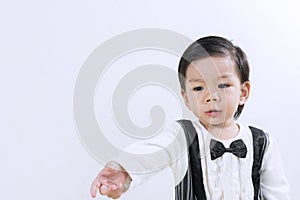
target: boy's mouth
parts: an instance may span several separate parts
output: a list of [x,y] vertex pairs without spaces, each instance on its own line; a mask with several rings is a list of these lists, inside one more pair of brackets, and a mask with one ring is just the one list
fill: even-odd
[[214,109],[212,110],[206,111],[205,113],[210,117],[216,117],[220,115],[221,111],[219,110]]

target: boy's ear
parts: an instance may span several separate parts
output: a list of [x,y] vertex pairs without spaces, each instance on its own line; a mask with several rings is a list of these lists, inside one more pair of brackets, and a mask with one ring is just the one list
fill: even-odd
[[187,97],[186,91],[183,89],[181,89],[181,94],[184,100],[186,106],[190,109],[189,105],[189,101]]
[[250,88],[251,86],[249,81],[244,82],[241,86],[241,92],[239,105],[244,105],[248,99],[249,97],[250,92]]

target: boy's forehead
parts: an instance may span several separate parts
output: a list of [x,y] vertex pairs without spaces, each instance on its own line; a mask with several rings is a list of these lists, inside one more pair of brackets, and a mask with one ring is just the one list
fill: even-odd
[[197,60],[193,62],[188,66],[186,74],[186,78],[189,79],[198,79],[202,77],[209,78],[211,78],[220,77],[220,78],[234,75],[235,74],[235,65],[231,58],[227,57],[210,57],[198,60]]

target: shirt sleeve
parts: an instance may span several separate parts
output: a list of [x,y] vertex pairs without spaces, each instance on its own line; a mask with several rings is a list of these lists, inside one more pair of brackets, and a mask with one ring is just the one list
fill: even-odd
[[154,137],[149,139],[144,140],[134,143],[123,150],[125,151],[112,160],[118,163],[127,171],[130,176],[132,180],[131,187],[135,187],[144,183],[152,176],[167,167],[171,167],[173,172],[176,184],[176,179],[179,179],[184,176],[185,170],[185,162],[185,156],[187,149],[186,145],[186,141],[184,133],[181,127],[176,121],[167,124],[165,129],[160,133]]
[[270,136],[269,139],[269,145],[266,150],[262,164],[261,185],[262,192],[264,199],[271,200],[289,200],[291,199],[289,195],[289,185],[284,173],[278,148],[276,142],[276,140]]

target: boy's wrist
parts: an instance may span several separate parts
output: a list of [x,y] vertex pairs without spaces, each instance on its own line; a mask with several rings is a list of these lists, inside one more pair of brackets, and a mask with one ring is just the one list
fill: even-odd
[[132,180],[130,176],[128,175],[125,181],[122,185],[122,191],[123,193],[127,191],[129,188]]
[[118,162],[114,161],[109,161],[106,165],[106,166],[118,171],[123,172],[125,175],[126,173],[126,179],[124,183],[122,185],[122,191],[123,193],[127,191],[130,186],[132,179],[128,173]]

